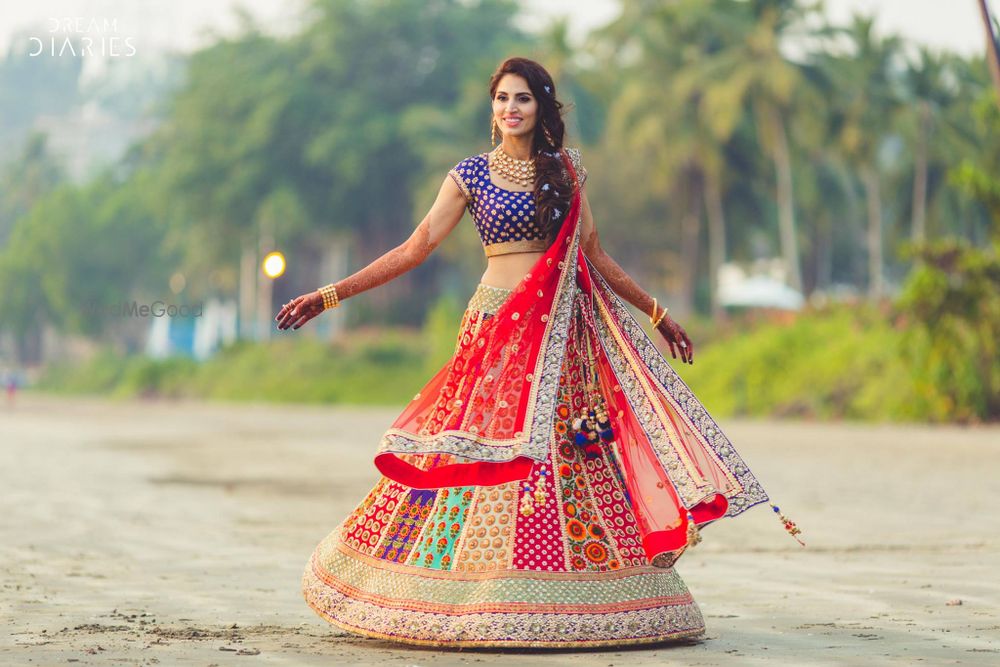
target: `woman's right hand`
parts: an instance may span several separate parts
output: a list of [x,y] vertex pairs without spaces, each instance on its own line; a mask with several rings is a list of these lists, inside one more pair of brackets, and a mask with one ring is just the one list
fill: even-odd
[[290,328],[297,329],[324,311],[324,304],[322,294],[318,290],[296,297],[281,307],[275,319],[278,323],[278,329],[284,330]]

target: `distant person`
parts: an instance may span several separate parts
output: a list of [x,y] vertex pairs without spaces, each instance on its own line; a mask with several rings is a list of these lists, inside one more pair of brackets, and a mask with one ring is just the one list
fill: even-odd
[[12,371],[8,371],[4,373],[4,382],[7,404],[10,406],[14,406],[15,398],[18,386],[18,376]]
[[448,173],[431,208],[409,239],[351,276],[289,301],[277,312],[278,329],[298,329],[314,317],[421,264],[469,210],[484,247],[487,268],[470,299],[459,327],[454,357],[416,394],[382,438],[373,462],[382,475],[372,490],[313,552],[302,579],[306,602],[329,623],[359,635],[435,647],[584,647],[641,644],[704,635],[703,614],[673,566],[680,554],[701,539],[698,527],[768,501],[767,494],[721,430],[628,311],[621,298],[648,314],[652,329],[666,340],[673,357],[693,364],[693,345],[682,327],[601,248],[584,185],[587,175],[578,149],[564,147],[565,129],[552,77],[538,62],[510,57],[492,75],[489,88],[495,149],[462,159]]

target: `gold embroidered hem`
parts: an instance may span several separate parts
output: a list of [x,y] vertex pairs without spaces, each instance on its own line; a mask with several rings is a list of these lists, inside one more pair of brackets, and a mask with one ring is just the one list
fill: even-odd
[[322,541],[310,558],[301,580],[305,601],[318,615],[337,627],[356,634],[411,644],[441,647],[519,647],[552,648],[642,644],[698,637],[705,633],[703,615],[675,570],[644,565],[600,572],[537,571],[503,568],[443,571],[416,565],[395,563],[354,550],[342,541],[346,522]]
[[543,252],[549,248],[551,242],[544,239],[522,239],[524,240],[505,241],[484,245],[484,253],[488,257],[519,252],[533,252],[531,251]]

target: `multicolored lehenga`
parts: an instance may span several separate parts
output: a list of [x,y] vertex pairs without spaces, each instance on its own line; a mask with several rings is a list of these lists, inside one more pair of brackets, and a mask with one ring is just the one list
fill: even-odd
[[[440,646],[576,647],[638,644],[700,636],[706,629],[700,610],[673,566],[680,554],[700,540],[699,528],[769,499],[721,430],[579,248],[579,187],[568,215],[553,244],[514,290],[479,283],[462,317],[453,358],[421,389],[383,437],[374,460],[382,476],[363,500],[314,550],[302,578],[305,601],[328,622],[356,634],[414,644]],[[575,178],[579,155],[561,153],[568,172]]]

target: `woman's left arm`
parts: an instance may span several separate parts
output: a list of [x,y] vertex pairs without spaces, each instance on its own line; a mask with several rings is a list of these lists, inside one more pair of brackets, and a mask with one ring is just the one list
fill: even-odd
[[[581,247],[584,253],[619,296],[646,314],[652,314],[654,303],[653,298],[635,282],[609,254],[602,248],[585,189],[581,189]],[[668,315],[664,315],[657,328],[669,344],[673,357],[677,358],[675,347],[680,351],[681,359],[688,363],[693,363],[693,345],[683,328]],[[658,305],[657,316],[662,310],[662,306]]]

